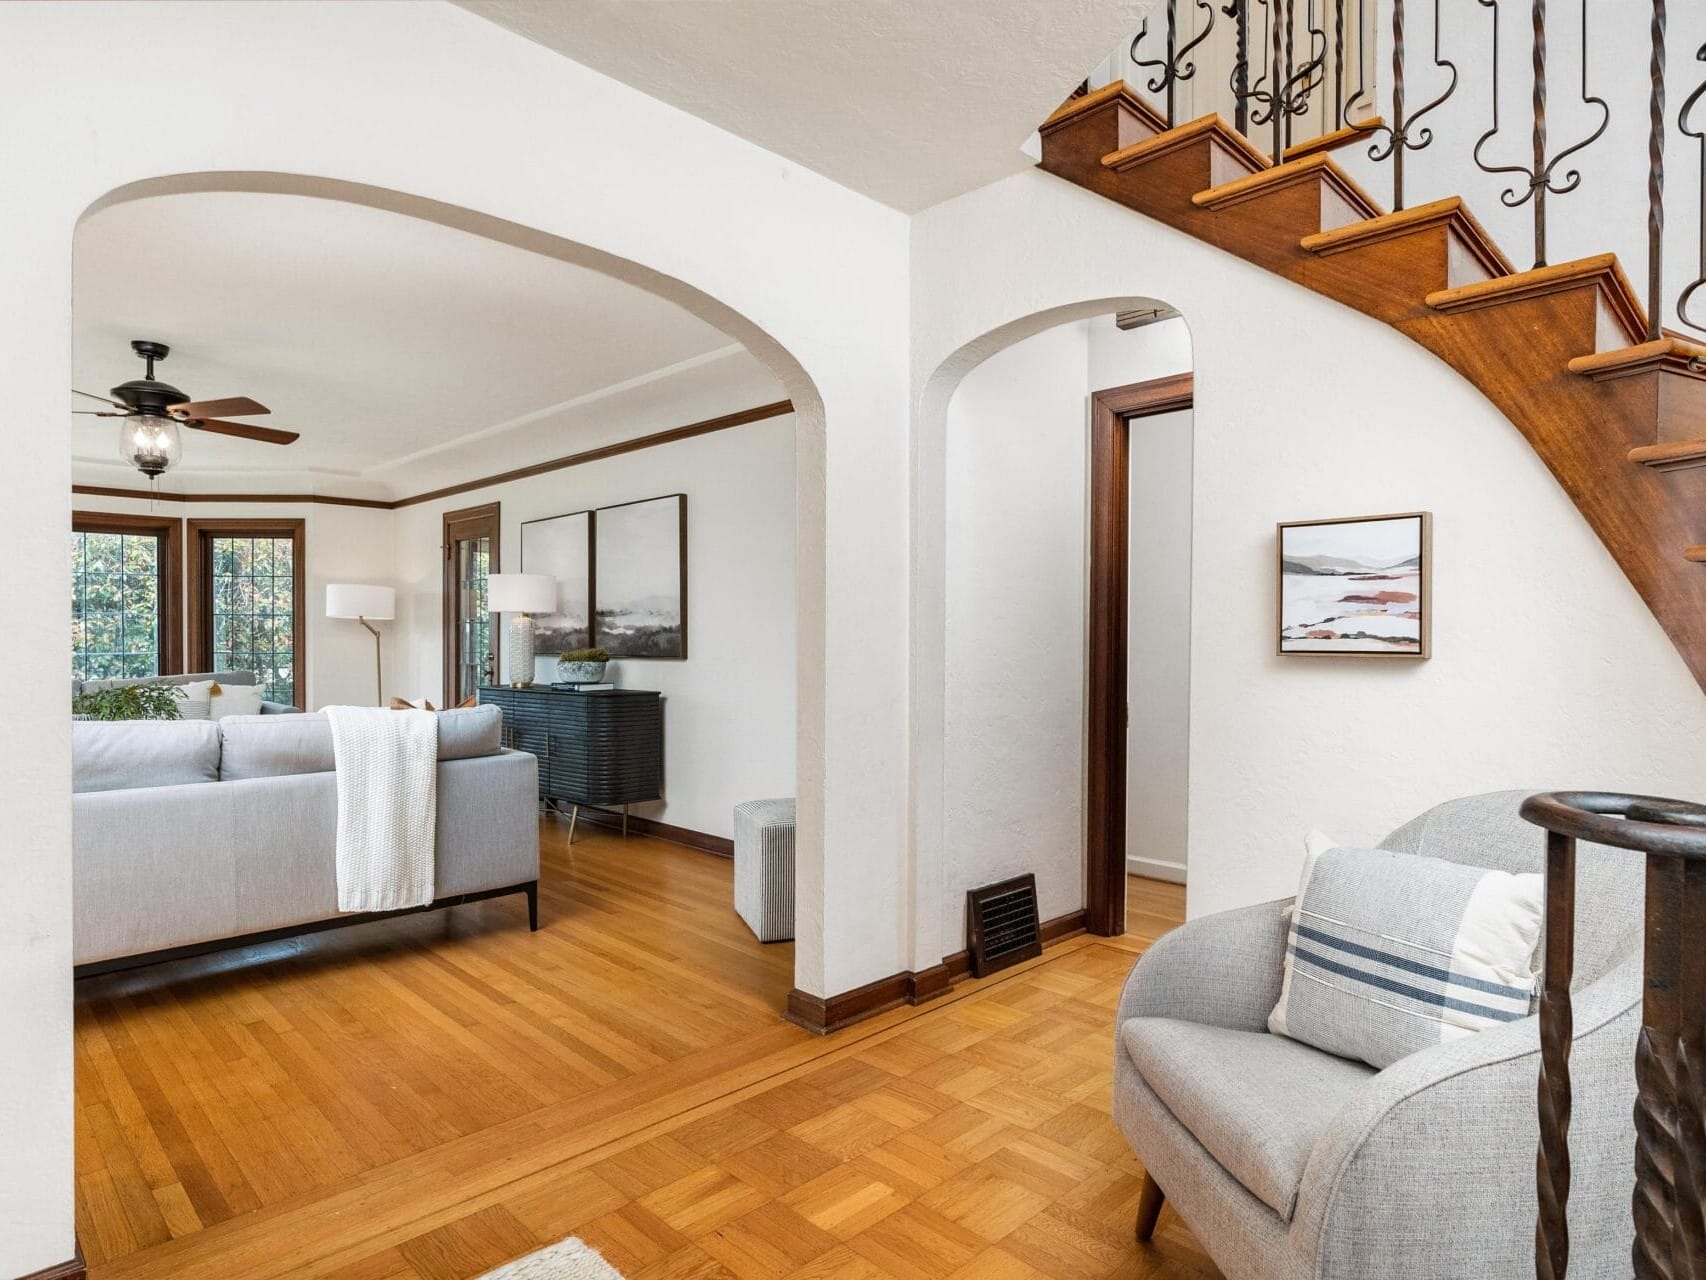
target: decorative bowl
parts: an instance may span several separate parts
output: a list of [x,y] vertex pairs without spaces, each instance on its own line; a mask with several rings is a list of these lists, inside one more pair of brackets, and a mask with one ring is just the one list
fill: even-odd
[[588,684],[603,682],[607,665],[606,661],[568,661],[559,659],[557,666],[557,678],[560,682]]

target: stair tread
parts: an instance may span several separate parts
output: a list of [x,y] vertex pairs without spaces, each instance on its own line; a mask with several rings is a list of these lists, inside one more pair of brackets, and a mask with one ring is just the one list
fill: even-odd
[[1567,263],[1554,264],[1429,294],[1425,302],[1434,309],[1447,312],[1470,309],[1564,292],[1591,283],[1602,290],[1632,342],[1646,331],[1646,316],[1615,254],[1599,254]]
[[1460,197],[1453,197],[1381,215],[1343,227],[1306,236],[1301,243],[1305,250],[1324,257],[1400,237],[1438,224],[1447,224],[1495,279],[1515,274],[1515,268]]
[[1215,209],[1236,204],[1274,190],[1317,179],[1330,185],[1350,204],[1370,219],[1380,215],[1380,208],[1328,154],[1318,153],[1304,158],[1270,167],[1192,195],[1192,203],[1200,207]]
[[1079,116],[1116,101],[1128,107],[1149,127],[1158,134],[1168,130],[1165,118],[1131,89],[1124,81],[1120,80],[1098,88],[1081,97],[1069,99],[1053,112],[1039,127],[1039,133],[1046,133],[1058,128]]
[[1366,120],[1347,125],[1342,128],[1293,145],[1285,149],[1283,156],[1286,161],[1302,158],[1314,154],[1336,150],[1356,143],[1385,127],[1384,117],[1376,116]]
[[1160,133],[1156,137],[1128,146],[1103,157],[1101,165],[1117,172],[1123,172],[1191,145],[1204,137],[1212,137],[1249,165],[1253,171],[1270,167],[1269,160],[1219,115],[1209,115]]
[[1640,446],[1630,449],[1628,457],[1631,462],[1661,470],[1680,470],[1706,465],[1706,439],[1692,439]]
[[1625,348],[1573,358],[1568,365],[1572,372],[1598,379],[1626,376],[1659,368],[1675,374],[1706,380],[1706,347],[1683,339],[1668,336],[1657,340],[1640,343]]

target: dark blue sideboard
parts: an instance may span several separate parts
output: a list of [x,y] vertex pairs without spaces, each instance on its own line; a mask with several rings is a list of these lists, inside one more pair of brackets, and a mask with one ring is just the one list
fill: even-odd
[[496,685],[478,688],[478,703],[500,706],[504,716],[503,745],[538,756],[539,795],[552,807],[572,806],[570,842],[579,806],[622,807],[626,834],[627,805],[663,798],[663,735],[661,694],[656,691],[625,689],[583,691]]

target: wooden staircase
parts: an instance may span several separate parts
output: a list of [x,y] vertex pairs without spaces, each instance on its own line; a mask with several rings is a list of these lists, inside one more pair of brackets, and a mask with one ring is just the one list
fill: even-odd
[[1277,165],[1217,115],[1172,127],[1123,84],[1116,83],[1065,103],[1041,128],[1043,169],[1391,325],[1448,363],[1486,395],[1521,431],[1596,531],[1706,689],[1706,503],[1706,349],[1677,336],[1648,343],[1645,311],[1612,254],[1518,272],[1458,198],[1384,214],[1321,146]]

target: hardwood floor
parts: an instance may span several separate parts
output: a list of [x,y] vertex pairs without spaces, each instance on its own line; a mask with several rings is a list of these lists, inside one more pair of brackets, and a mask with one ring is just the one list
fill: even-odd
[[1170,1211],[1152,1249],[1140,1253],[1129,1237],[1141,1170],[1107,1119],[1111,1011],[1133,953],[1182,914],[1182,890],[1134,880],[1128,938],[1070,940],[1026,966],[822,1039],[779,1020],[792,977],[791,944],[758,945],[729,907],[731,863],[677,846],[595,832],[566,847],[562,823],[543,823],[542,931],[529,935],[521,901],[502,900],[84,981],[77,995],[78,1229],[95,1279],[324,1277],[328,1280],[459,1280],[572,1233],[598,1246],[629,1280],[914,1276],[1199,1277],[1217,1274]]

